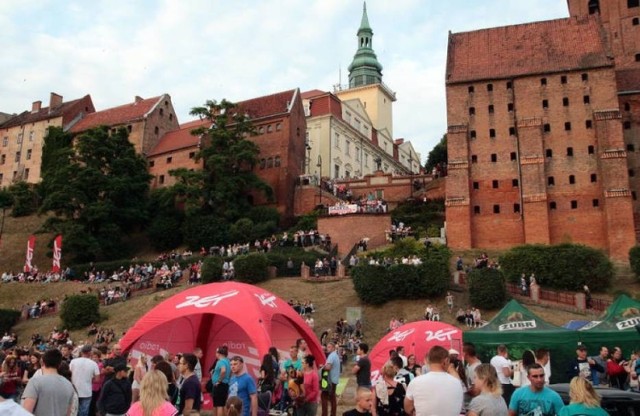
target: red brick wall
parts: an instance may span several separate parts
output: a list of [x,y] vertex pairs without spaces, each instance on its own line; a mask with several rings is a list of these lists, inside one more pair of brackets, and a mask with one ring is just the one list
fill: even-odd
[[157,105],[145,119],[142,135],[132,142],[136,145],[136,150],[144,154],[149,154],[159,141],[162,136],[167,132],[177,130],[179,125],[170,97],[166,94],[163,100]]
[[320,188],[312,185],[306,185],[304,186],[298,186],[295,188],[294,205],[294,215],[297,217],[308,213],[314,210],[319,205],[334,205],[340,202],[341,200],[330,193],[325,191],[320,192]]
[[619,96],[620,109],[622,114],[623,130],[623,135],[627,157],[627,164],[629,171],[629,175],[630,189],[632,193],[632,197],[636,231],[636,235],[640,235],[640,203],[637,196],[640,195],[640,94],[626,94]]
[[369,238],[368,249],[374,249],[386,244],[386,238],[385,231],[390,230],[391,226],[391,218],[389,214],[352,214],[354,215],[318,217],[318,229],[320,233],[329,234],[333,244],[338,244],[338,253],[340,257],[345,256],[353,247],[358,242],[363,238]]
[[[174,177],[169,175],[168,171],[179,168],[192,169],[202,169],[203,165],[202,159],[197,162],[189,155],[197,153],[198,150],[196,146],[178,150],[168,153],[154,156],[148,158],[149,172],[153,177],[151,184],[152,188],[171,186],[177,182]],[[170,163],[168,160],[169,156],[171,159]]]
[[419,194],[414,192],[413,183],[415,181],[426,184],[430,183],[433,179],[431,175],[395,176],[390,173],[385,173],[382,171],[377,171],[370,175],[366,175],[360,179],[342,180],[336,181],[337,184],[346,185],[352,192],[354,197],[357,198],[373,193],[377,195],[381,192],[384,200],[394,206],[410,197]]

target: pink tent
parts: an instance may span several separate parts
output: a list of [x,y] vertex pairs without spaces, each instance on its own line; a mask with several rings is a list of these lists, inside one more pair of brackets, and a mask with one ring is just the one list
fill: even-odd
[[286,302],[269,292],[256,286],[233,282],[227,282],[196,286],[175,295],[150,310],[131,327],[121,341],[122,351],[128,351],[135,360],[142,354],[149,356],[171,352],[192,352],[195,347],[200,347],[204,352],[202,366],[204,374],[215,359],[215,351],[218,346],[228,345],[229,357],[236,355],[242,356],[249,373],[257,378],[262,357],[272,345],[286,356],[291,345],[295,345],[296,339],[303,338],[308,344],[309,352],[315,356],[319,364],[324,363],[325,357],[317,337],[304,321]]
[[453,348],[457,350],[461,353],[462,341],[462,331],[458,328],[454,326],[440,322],[423,320],[423,321],[410,322],[386,334],[370,351],[369,356],[371,362],[372,380],[377,379],[380,370],[385,363],[389,358],[389,351],[400,346],[404,346],[404,355],[407,357],[413,353],[416,357],[416,361],[419,365],[423,364],[424,357],[433,346],[439,345],[449,349]]

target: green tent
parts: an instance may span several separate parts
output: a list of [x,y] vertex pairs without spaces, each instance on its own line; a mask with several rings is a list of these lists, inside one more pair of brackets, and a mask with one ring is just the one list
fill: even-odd
[[636,325],[640,324],[640,302],[637,301],[625,295],[620,295],[606,311],[600,320],[595,320],[581,328],[578,332],[579,339],[588,347],[589,355],[596,355],[601,345],[608,346],[610,350],[615,346],[622,348],[624,357],[628,358],[633,350],[640,348],[640,335],[636,329]]
[[554,383],[566,381],[566,371],[569,361],[575,357],[575,352],[578,341],[577,331],[572,331],[546,322],[515,300],[511,300],[489,323],[480,328],[463,332],[463,341],[474,343],[480,359],[486,363],[495,355],[497,345],[504,344],[509,348],[509,355],[511,359],[519,360],[525,350],[535,350],[543,347],[550,350],[552,374],[551,382]]

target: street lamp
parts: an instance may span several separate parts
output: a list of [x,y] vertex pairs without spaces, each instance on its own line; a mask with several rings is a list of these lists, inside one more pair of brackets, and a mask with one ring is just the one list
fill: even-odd
[[320,195],[319,204],[322,205],[322,160],[321,155],[318,155],[318,159],[317,166],[319,169],[319,179]]

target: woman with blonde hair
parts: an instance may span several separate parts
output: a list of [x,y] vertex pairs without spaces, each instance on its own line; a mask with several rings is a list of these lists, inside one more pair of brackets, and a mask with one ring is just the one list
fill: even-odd
[[396,368],[391,361],[387,361],[381,369],[381,376],[374,386],[374,404],[372,413],[378,416],[400,416],[404,415],[404,401],[406,393],[405,387],[402,383],[395,379],[397,372]]
[[577,376],[572,379],[570,383],[570,389],[569,393],[570,399],[570,404],[563,407],[557,416],[572,416],[576,415],[595,416],[605,416],[609,414],[606,411],[600,407],[600,398],[593,387],[592,384],[583,378]]
[[126,415],[129,416],[176,416],[178,413],[177,409],[168,401],[167,388],[168,382],[165,374],[157,370],[151,370],[145,374],[140,384],[140,400],[134,403],[129,409]]
[[502,396],[502,388],[495,368],[489,364],[481,364],[475,368],[475,376],[474,384],[475,390],[480,392],[479,396],[474,397],[469,404],[467,416],[508,416],[508,408]]
[[232,396],[227,399],[224,409],[225,411],[225,416],[241,416],[243,413],[243,403],[240,398],[236,396]]
[[132,402],[138,401],[140,396],[140,384],[142,380],[146,374],[149,368],[148,366],[147,357],[144,353],[139,358],[134,371],[132,387]]

